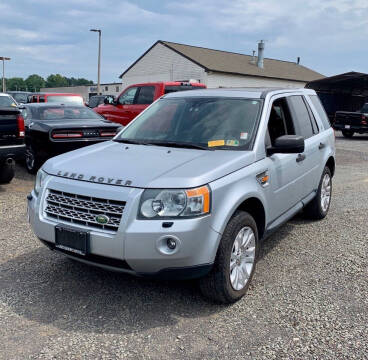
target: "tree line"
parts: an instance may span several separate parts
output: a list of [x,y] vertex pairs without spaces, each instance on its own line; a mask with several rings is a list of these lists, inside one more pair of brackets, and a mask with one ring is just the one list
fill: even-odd
[[[33,74],[24,79],[20,77],[7,78],[6,81],[6,91],[25,91],[38,92],[41,88],[48,87],[64,87],[68,86],[89,85],[93,85],[93,81],[82,78],[75,78],[73,77],[69,78],[59,74],[51,74],[45,79],[39,75]],[[3,90],[2,87],[2,82],[1,85],[1,90]]]

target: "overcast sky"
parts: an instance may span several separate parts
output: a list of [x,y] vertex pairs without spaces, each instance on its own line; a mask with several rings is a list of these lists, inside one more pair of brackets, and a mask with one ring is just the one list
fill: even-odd
[[61,1],[39,0],[0,0],[0,56],[7,56],[13,59],[6,64],[6,77],[16,76],[25,77],[35,72],[45,77],[51,73],[60,73],[67,76],[82,77],[97,81],[97,34],[89,32],[90,28],[102,28],[102,61],[101,82],[120,82],[119,75],[158,39],[205,47],[249,54],[257,47],[257,40],[266,39],[265,57],[294,61],[300,55],[302,64],[326,75],[332,75],[353,70],[368,73],[367,49],[368,29],[368,0],[362,0],[170,0],[137,0],[133,1],[87,0],[65,0]]

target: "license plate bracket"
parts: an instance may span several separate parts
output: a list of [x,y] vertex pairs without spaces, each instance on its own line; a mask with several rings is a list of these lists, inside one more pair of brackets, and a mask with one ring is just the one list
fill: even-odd
[[68,252],[84,256],[86,256],[88,252],[90,233],[85,231],[81,231],[75,228],[58,225],[55,228],[55,248]]

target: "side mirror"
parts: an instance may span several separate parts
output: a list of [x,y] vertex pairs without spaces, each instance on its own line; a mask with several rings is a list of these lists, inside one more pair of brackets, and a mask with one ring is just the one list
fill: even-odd
[[274,146],[267,149],[267,155],[271,155],[275,153],[302,153],[304,152],[305,144],[304,139],[302,136],[298,135],[282,135],[284,136],[278,137],[275,141]]

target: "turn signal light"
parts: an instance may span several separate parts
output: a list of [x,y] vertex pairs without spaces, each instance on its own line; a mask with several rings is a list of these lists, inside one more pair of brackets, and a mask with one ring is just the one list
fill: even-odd
[[186,194],[188,198],[188,202],[190,202],[191,198],[194,202],[200,200],[197,198],[203,198],[203,203],[202,201],[203,206],[202,211],[204,213],[209,213],[210,209],[210,192],[208,187],[206,186],[202,186],[202,187],[194,189],[186,190]]

